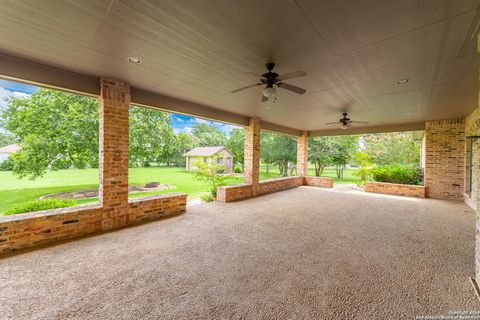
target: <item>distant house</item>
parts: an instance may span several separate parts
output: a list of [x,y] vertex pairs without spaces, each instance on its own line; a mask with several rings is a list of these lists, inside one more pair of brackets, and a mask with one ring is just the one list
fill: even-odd
[[10,155],[20,150],[20,146],[19,146],[15,144],[6,146],[0,148],[0,163],[4,162],[6,160],[10,157]]
[[199,161],[206,162],[210,162],[216,160],[219,165],[225,166],[225,171],[223,172],[228,174],[233,173],[233,159],[234,155],[229,150],[222,146],[217,146],[213,147],[197,147],[185,153],[184,155],[186,158],[186,171],[194,171],[196,168],[194,163]]

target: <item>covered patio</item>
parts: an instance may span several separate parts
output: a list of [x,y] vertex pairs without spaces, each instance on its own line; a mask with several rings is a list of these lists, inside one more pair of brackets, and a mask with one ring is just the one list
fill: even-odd
[[478,310],[478,302],[467,279],[471,275],[474,256],[474,215],[466,205],[460,202],[409,198],[305,187],[235,203],[216,203],[191,206],[185,215],[17,255],[0,260],[0,302],[3,317],[50,319],[78,318],[129,319],[407,319],[417,316],[445,315],[451,310]]
[[[403,319],[415,316],[444,315],[453,310],[479,310],[478,302],[468,278],[480,279],[480,224],[475,225],[475,215],[480,199],[480,109],[478,105],[478,62],[479,1],[319,1],[309,0],[289,1],[24,1],[3,2],[0,14],[0,78],[95,97],[99,102],[99,204],[0,217],[0,318],[75,318],[260,319]],[[187,207],[187,194],[175,193],[128,199],[129,106],[140,106],[244,127],[244,184],[218,188],[217,203]],[[415,130],[424,130],[424,184],[420,193],[425,199],[350,192],[332,189],[333,179],[308,176],[308,137]],[[259,181],[260,130],[293,136],[297,139],[296,177]],[[340,120],[336,129],[327,125],[347,112],[350,118],[369,122],[353,126]],[[275,63],[276,79],[262,75],[269,63]],[[398,195],[418,191],[395,186]]]

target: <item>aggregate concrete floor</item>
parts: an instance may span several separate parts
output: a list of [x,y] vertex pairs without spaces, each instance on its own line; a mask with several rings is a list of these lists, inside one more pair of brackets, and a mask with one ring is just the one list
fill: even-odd
[[454,311],[479,311],[480,307],[467,278],[474,274],[474,214],[464,203],[406,198],[335,190],[302,187],[245,201],[228,204],[215,203],[192,206],[184,215],[17,255],[0,260],[0,319],[413,319],[417,316],[439,316]]

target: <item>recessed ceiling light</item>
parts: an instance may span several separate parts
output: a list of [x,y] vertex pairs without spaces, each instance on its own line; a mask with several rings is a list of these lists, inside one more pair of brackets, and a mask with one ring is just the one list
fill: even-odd
[[142,61],[137,57],[131,56],[127,58],[129,62],[136,64],[138,64]]
[[397,84],[404,84],[408,82],[410,80],[408,78],[404,78],[399,80],[398,79]]

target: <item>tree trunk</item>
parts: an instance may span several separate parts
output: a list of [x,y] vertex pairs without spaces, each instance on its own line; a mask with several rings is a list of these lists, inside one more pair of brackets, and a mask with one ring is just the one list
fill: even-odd
[[283,167],[281,163],[278,164],[279,168],[279,172],[282,177],[283,175]]
[[285,161],[283,164],[284,167],[283,172],[283,177],[287,177],[288,175],[288,161]]
[[266,167],[266,172],[268,175],[269,171],[269,165],[267,162]]

